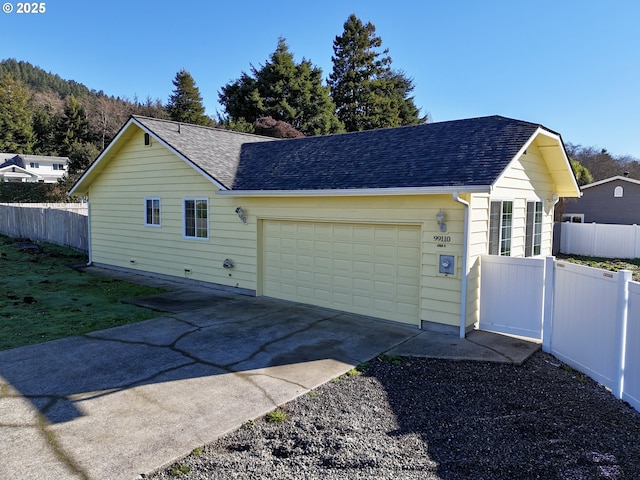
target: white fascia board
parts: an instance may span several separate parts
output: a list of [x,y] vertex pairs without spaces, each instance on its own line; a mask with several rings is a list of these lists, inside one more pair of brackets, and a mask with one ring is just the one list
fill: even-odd
[[621,176],[615,176],[611,177],[582,186],[581,189],[585,189],[614,181],[625,181],[631,183],[640,185],[640,180],[632,179],[627,177]]
[[454,192],[465,193],[491,193],[491,186],[487,185],[485,186],[463,187],[417,187],[393,188],[340,189],[306,190],[220,190],[215,193],[218,195],[236,197],[277,197],[342,196],[382,196],[405,195],[420,195],[453,194]]

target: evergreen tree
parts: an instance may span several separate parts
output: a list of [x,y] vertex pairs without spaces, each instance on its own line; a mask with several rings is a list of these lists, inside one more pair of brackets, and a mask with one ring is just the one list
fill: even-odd
[[31,111],[29,105],[30,96],[29,92],[25,86],[8,75],[0,77],[0,151],[10,153],[19,153],[28,154],[32,153],[33,141],[34,136],[31,121]]
[[329,95],[329,89],[322,84],[322,70],[305,59],[296,64],[293,54],[289,50],[285,39],[281,37],[275,50],[264,65],[259,68],[251,67],[251,75],[243,72],[239,79],[224,86],[219,93],[219,99],[231,122],[243,122],[252,123],[260,118],[267,117],[290,124],[293,128],[307,135],[315,135],[339,132],[344,129],[334,113],[334,106]]
[[205,109],[202,103],[202,97],[196,84],[190,73],[183,69],[177,73],[173,83],[175,87],[166,107],[166,110],[171,120],[192,124],[201,125],[212,125],[211,119],[205,115]]
[[418,109],[409,95],[414,88],[413,81],[402,72],[393,71],[387,49],[379,51],[382,45],[381,37],[375,35],[375,26],[369,22],[365,24],[353,14],[345,21],[343,34],[336,37],[333,43],[334,56],[332,56],[333,70],[328,81],[332,98],[337,108],[337,116],[344,124],[347,131],[358,131],[367,129],[424,123],[428,117],[420,117]]
[[60,154],[64,156],[69,156],[73,143],[86,143],[92,140],[92,134],[84,107],[79,102],[74,95],[70,95],[66,101],[62,118],[58,122],[57,142],[59,147]]
[[56,120],[56,116],[49,105],[44,105],[36,108],[33,113],[32,123],[34,134],[34,144],[33,153],[39,155],[58,155],[56,144],[56,133],[57,127]]

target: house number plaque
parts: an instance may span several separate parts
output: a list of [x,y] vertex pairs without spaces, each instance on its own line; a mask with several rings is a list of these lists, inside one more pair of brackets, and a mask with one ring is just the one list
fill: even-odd
[[451,242],[451,236],[447,235],[434,235],[433,237],[437,247],[442,248],[446,248],[447,244]]

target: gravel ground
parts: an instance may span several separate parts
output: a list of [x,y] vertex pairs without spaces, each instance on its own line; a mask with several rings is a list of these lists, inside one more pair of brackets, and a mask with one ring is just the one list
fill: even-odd
[[373,479],[491,479],[567,479],[640,479],[640,414],[587,377],[564,365],[552,356],[538,352],[522,366],[412,358],[379,358],[370,362],[362,374],[340,377],[282,407],[288,418],[280,423],[259,419],[194,452],[170,467],[148,477],[155,479]]

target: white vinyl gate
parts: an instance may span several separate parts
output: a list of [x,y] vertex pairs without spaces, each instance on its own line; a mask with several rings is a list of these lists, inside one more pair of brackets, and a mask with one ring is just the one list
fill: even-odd
[[480,329],[529,337],[542,341],[542,349],[609,388],[616,397],[624,399],[640,412],[640,283],[631,281],[631,271],[614,272],[558,261],[551,257],[544,259],[483,256],[481,260],[481,294]]
[[481,258],[481,274],[480,329],[533,338],[538,340],[542,339],[542,333],[544,298],[544,282],[545,260],[540,258],[533,259],[487,255]]

